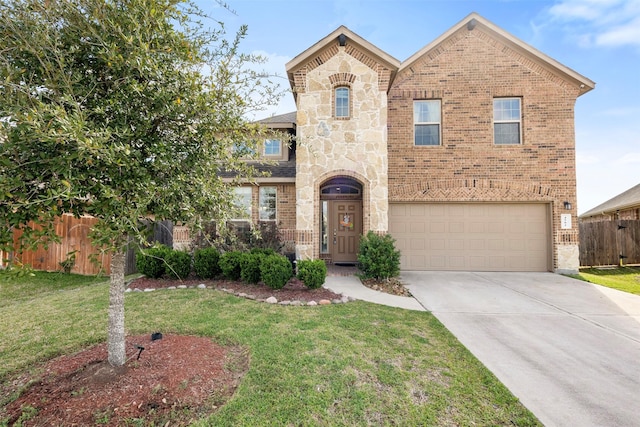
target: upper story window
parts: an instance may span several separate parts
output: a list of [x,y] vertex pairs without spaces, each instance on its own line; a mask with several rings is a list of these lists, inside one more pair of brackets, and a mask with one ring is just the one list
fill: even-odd
[[281,140],[277,139],[268,139],[265,141],[264,148],[264,155],[267,156],[279,156],[282,154],[281,149]]
[[261,221],[276,220],[276,216],[277,206],[276,202],[277,200],[277,194],[276,187],[267,187],[261,186],[259,192],[259,218]]
[[414,101],[414,144],[417,146],[435,146],[440,145],[441,131],[441,100],[422,100],[420,101]]
[[251,156],[255,155],[255,151],[248,143],[244,142],[240,142],[238,143],[234,143],[232,148],[233,152],[234,153],[239,155],[243,157],[246,156]]
[[238,211],[231,220],[244,221],[251,221],[252,213],[252,187],[234,187],[234,206]]
[[350,113],[349,109],[350,105],[350,91],[349,87],[342,86],[335,89],[335,117],[340,118],[350,118]]
[[493,100],[494,118],[494,143],[498,145],[521,144],[522,140],[521,123],[521,98],[497,98]]

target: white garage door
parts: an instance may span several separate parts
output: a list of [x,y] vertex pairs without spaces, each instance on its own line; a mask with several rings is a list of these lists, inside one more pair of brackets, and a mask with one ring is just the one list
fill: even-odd
[[550,224],[547,204],[508,204],[462,203],[439,204],[399,203],[390,205],[389,231],[396,240],[396,246],[401,252],[401,268],[407,270],[507,271],[548,271],[550,260]]

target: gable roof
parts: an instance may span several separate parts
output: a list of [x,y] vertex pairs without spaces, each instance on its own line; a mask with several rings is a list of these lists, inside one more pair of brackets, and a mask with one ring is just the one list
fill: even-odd
[[[380,64],[388,70],[389,75],[388,84],[392,82],[400,65],[400,61],[380,49],[347,28],[344,24],[285,64],[288,78],[293,91],[294,97],[297,97],[296,82],[295,75],[298,70],[303,69],[309,65],[316,66],[323,63],[325,59],[320,57],[326,49],[332,46],[343,46],[347,44],[355,47],[359,54],[363,52],[366,57]],[[365,59],[361,57],[360,60]]]
[[597,215],[614,213],[616,211],[636,207],[640,207],[640,184],[639,184],[631,188],[607,201],[580,215],[579,218],[584,218]]
[[479,30],[484,32],[493,38],[499,41],[529,60],[533,61],[552,73],[559,75],[569,82],[573,82],[580,90],[579,96],[595,88],[595,82],[567,67],[519,39],[495,25],[475,12],[470,14],[447,31],[403,62],[398,72],[399,73],[413,65],[424,56],[433,51],[437,51],[441,46],[457,32],[466,27],[467,31]]

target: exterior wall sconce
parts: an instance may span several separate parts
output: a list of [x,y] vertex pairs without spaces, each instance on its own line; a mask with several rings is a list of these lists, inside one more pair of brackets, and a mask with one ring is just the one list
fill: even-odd
[[564,209],[567,210],[571,210],[572,208],[572,204],[570,202],[566,201],[564,201]]

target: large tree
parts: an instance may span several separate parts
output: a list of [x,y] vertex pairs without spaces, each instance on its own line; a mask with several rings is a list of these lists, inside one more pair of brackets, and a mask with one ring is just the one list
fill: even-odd
[[192,3],[182,0],[10,0],[0,3],[0,219],[0,249],[10,249],[15,229],[22,229],[25,243],[54,237],[52,223],[59,214],[90,215],[100,219],[92,234],[93,242],[112,253],[108,334],[108,361],[116,367],[125,364],[124,289],[124,256],[130,236],[144,237],[139,223],[148,218],[184,221],[196,226],[199,220],[223,219],[233,203],[231,188],[216,176],[221,168],[238,171],[239,178],[252,172],[241,157],[254,150],[233,150],[234,144],[251,144],[263,137],[261,128],[245,120],[247,113],[273,101],[275,86],[251,70],[260,59],[238,51],[246,27],[227,40],[222,23],[206,17]]

